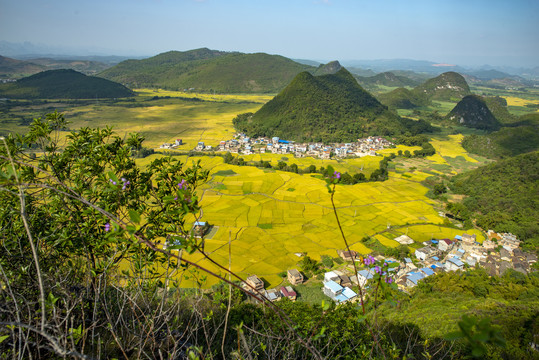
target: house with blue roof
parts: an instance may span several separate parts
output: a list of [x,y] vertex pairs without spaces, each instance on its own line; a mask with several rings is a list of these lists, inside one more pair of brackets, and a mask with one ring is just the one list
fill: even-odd
[[445,266],[446,271],[452,271],[461,270],[464,268],[464,264],[460,259],[456,257],[451,257],[453,258],[450,258],[446,261]]
[[427,267],[423,268],[420,269],[420,270],[425,276],[426,277],[433,275],[434,275],[434,271],[431,269]]
[[368,269],[370,270],[362,270],[358,271],[357,277],[359,285],[362,287],[366,285],[367,281],[373,278],[374,275],[372,270]]
[[351,289],[347,287],[345,287],[342,292],[342,296],[343,295],[349,300],[350,300],[356,297],[357,295],[358,294]]
[[331,281],[324,282],[323,293],[327,296],[331,298],[332,300],[337,301],[337,296],[342,294],[342,292],[344,289],[343,287],[334,281],[330,280]]
[[421,272],[411,272],[405,277],[407,278],[406,285],[409,287],[413,287],[417,285],[419,281],[425,277]]

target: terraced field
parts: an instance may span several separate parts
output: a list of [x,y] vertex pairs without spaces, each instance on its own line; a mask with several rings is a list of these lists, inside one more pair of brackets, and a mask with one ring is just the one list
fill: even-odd
[[[337,250],[344,247],[324,181],[313,176],[225,164],[221,157],[206,157],[180,158],[186,162],[201,160],[202,165],[211,170],[211,180],[201,188],[202,219],[210,223],[217,230],[213,236],[205,241],[205,251],[221,265],[228,267],[228,242],[231,238],[232,270],[243,276],[256,274],[264,279],[268,286],[277,286],[282,280],[277,274],[284,270],[295,267],[300,258],[295,253],[306,253],[318,260],[322,255],[337,256]],[[399,173],[392,172],[389,181],[337,186],[335,201],[344,232],[353,250],[366,254],[372,251],[361,242],[365,236],[374,236],[385,246],[393,247],[399,245],[392,238],[406,232],[419,242],[431,237],[450,237],[463,231],[442,227],[443,220],[434,208],[435,202],[425,196],[427,189],[420,182],[430,175],[419,171]],[[190,257],[217,272],[217,267],[206,260],[198,253]],[[215,280],[209,277],[207,285],[213,284]],[[143,164],[150,161],[151,157],[139,162]]]

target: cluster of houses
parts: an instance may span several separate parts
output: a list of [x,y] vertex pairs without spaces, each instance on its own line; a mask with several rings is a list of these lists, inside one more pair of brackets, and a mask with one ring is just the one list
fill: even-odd
[[[522,251],[519,246],[520,242],[515,235],[508,233],[499,234],[489,230],[487,239],[481,244],[476,241],[476,236],[467,234],[458,235],[451,239],[431,240],[423,243],[423,247],[415,250],[415,259],[406,258],[401,262],[393,258],[385,258],[377,255],[374,259],[388,263],[386,276],[396,283],[401,291],[406,291],[415,286],[422,280],[437,273],[461,270],[467,268],[484,267],[491,276],[503,275],[509,268],[525,274],[531,271],[531,266],[538,260],[536,255]],[[324,273],[322,292],[335,302],[340,303],[359,300],[358,294],[353,290],[358,284],[363,288],[369,286],[368,282],[375,276],[375,268],[371,267],[363,268],[354,275],[354,271],[347,271],[352,268],[348,266],[346,270],[335,270]],[[297,295],[291,286],[284,286],[279,289],[264,290],[264,282],[255,275],[249,277],[243,285],[246,290],[262,294],[272,301],[278,300],[284,297],[295,300]],[[361,261],[360,254],[354,251],[337,250],[338,255],[345,261]],[[288,281],[293,285],[302,283],[304,279],[301,273],[295,269],[287,271]],[[414,240],[405,235],[395,238],[400,244],[413,244]]]
[[[348,143],[322,144],[324,143],[296,143],[292,141],[284,140],[277,137],[269,138],[261,137],[254,139],[249,137],[244,134],[236,134],[235,138],[231,140],[223,141],[215,148],[200,141],[195,148],[196,151],[225,151],[236,154],[249,155],[256,153],[289,154],[293,154],[297,157],[303,157],[307,156],[316,157],[323,159],[328,159],[333,156],[341,158],[351,156],[361,157],[369,155],[375,156],[377,150],[386,149],[394,144],[381,137],[369,137],[364,139],[360,139],[356,142]],[[168,144],[169,148],[173,148],[174,144]]]
[[[520,242],[515,235],[508,233],[499,234],[489,230],[487,239],[481,244],[476,241],[476,236],[467,234],[458,235],[453,239],[430,240],[424,243],[425,246],[415,251],[416,262],[407,257],[396,275],[396,281],[400,289],[404,290],[410,287],[416,286],[419,281],[438,272],[462,270],[468,268],[482,267],[486,269],[490,276],[496,276],[503,275],[509,268],[524,274],[530,272],[531,267],[537,260],[537,255],[526,253],[519,248]],[[407,244],[411,239],[405,235],[394,240]]]
[[[250,275],[241,285],[245,290],[254,294],[262,295],[271,301],[277,301],[283,298],[287,298],[293,301],[298,297],[292,286],[281,286],[280,288],[268,289],[266,290],[263,280],[256,275]],[[287,278],[291,285],[303,284],[304,278],[300,271],[296,269],[287,270]]]
[[160,149],[175,149],[180,146],[183,145],[183,140],[181,139],[177,139],[173,142],[175,143],[165,143],[160,146]]

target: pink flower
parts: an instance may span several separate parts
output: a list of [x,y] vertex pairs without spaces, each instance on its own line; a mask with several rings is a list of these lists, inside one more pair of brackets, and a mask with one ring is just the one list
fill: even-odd
[[104,231],[107,232],[111,231],[110,230],[110,223],[106,223],[104,227]]
[[180,189],[186,189],[187,187],[187,183],[183,178],[180,183],[178,183],[179,190]]
[[339,172],[335,171],[333,175],[333,178],[338,179],[340,179],[341,175]]

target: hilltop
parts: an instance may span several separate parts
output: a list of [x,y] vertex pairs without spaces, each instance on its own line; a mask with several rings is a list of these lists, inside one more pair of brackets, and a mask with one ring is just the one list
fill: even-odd
[[105,79],[89,76],[83,74],[72,70],[49,70],[21,79],[14,83],[0,84],[0,97],[14,98],[19,99],[41,98],[56,99],[78,99],[101,98],[117,98],[134,96],[133,92],[122,85]]
[[393,90],[387,93],[377,95],[377,97],[381,103],[391,108],[396,109],[410,109],[423,106],[427,106],[429,103],[428,99],[423,95],[401,87]]
[[[391,76],[392,73],[383,73],[367,79],[373,79],[378,77],[378,82],[384,84],[382,79],[386,79],[385,86],[402,86],[389,92],[377,95],[378,99],[385,105],[394,109],[409,109],[419,107],[428,106],[432,100],[458,101],[465,96],[471,94],[470,89],[464,77],[455,72],[446,72],[434,78],[429,79],[411,90],[402,87],[417,84],[415,81],[404,76],[395,75]],[[499,109],[501,113],[504,109]]]
[[321,141],[328,142],[351,141],[370,134],[381,134],[386,135],[403,133],[406,129],[405,121],[390,111],[368,92],[361,87],[350,73],[343,67],[337,73],[319,76],[314,76],[307,72],[299,73],[288,86],[253,115],[244,115],[236,117],[234,124],[238,130],[245,132],[252,136],[276,136],[286,139],[298,141]]
[[366,87],[380,85],[391,87],[413,87],[419,84],[417,82],[404,76],[400,75],[396,75],[392,72],[383,72],[370,77],[358,76],[357,80],[362,86]]
[[319,75],[334,74],[339,71],[342,67],[340,63],[337,61],[331,61],[330,63],[324,64],[319,65],[319,66],[316,70],[311,72],[313,75],[317,76]]
[[500,124],[489,109],[483,98],[477,95],[467,95],[456,105],[446,117],[451,122],[474,128],[486,130],[495,130],[500,128]]
[[264,53],[246,54],[235,52],[230,53],[203,48],[184,52],[174,51],[164,53],[144,60],[127,60],[99,74],[101,77],[121,83],[131,88],[149,87],[175,90],[192,89],[201,92],[237,93],[275,93],[281,90],[299,73],[303,71],[313,71],[314,67],[298,63],[278,55],[269,55]]
[[460,99],[467,95],[471,94],[469,86],[463,76],[455,72],[445,72],[438,76],[429,80],[413,89],[414,93],[419,96],[422,95],[426,96],[430,100],[449,100]]

